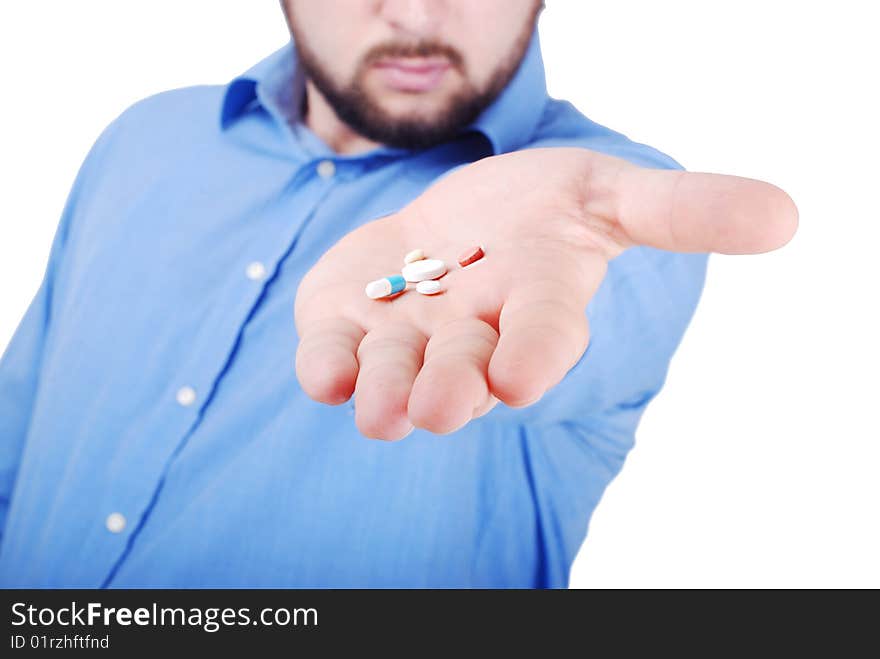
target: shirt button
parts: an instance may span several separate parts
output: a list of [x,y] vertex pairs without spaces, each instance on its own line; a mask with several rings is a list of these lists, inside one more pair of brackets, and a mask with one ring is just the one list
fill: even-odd
[[126,525],[126,518],[121,513],[115,512],[107,516],[105,523],[107,530],[113,533],[119,533],[123,531]]
[[330,160],[323,160],[318,163],[317,172],[320,177],[324,179],[328,179],[334,176],[336,169],[334,162]]
[[246,269],[246,274],[247,278],[253,281],[260,281],[266,276],[267,272],[263,263],[256,261],[249,264]]
[[196,400],[196,392],[191,386],[184,386],[179,389],[176,394],[176,400],[180,405],[185,407],[191,405]]

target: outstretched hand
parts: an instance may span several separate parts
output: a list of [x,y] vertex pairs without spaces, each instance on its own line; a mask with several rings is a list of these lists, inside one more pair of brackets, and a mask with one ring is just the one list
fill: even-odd
[[[786,193],[768,183],[730,176],[641,168],[617,158],[578,148],[547,148],[521,151],[484,159],[450,174],[399,212],[369,223],[346,235],[306,274],[296,295],[295,316],[299,339],[295,371],[305,392],[316,401],[339,405],[355,395],[355,423],[367,438],[400,439],[416,427],[448,434],[490,410],[499,400],[513,407],[531,404],[560,381],[586,350],[589,338],[585,309],[605,275],[608,261],[630,246],[643,245],[678,252],[760,253],[783,246],[797,230],[797,209]],[[410,289],[389,299],[371,300],[363,293],[366,282],[401,272],[403,255],[416,247],[449,264],[441,295],[423,296]],[[457,255],[472,245],[484,245],[486,257],[465,269],[456,266]]]

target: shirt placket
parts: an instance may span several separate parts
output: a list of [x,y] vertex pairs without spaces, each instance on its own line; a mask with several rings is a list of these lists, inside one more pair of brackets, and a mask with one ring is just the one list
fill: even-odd
[[198,425],[233,355],[240,335],[284,258],[296,247],[297,241],[324,200],[334,187],[337,179],[337,164],[331,159],[326,158],[307,162],[293,176],[285,191],[271,206],[257,236],[242,252],[236,276],[227,279],[218,298],[225,303],[217,305],[204,325],[204,336],[194,337],[190,359],[180,364],[162,397],[163,402],[128,451],[124,466],[113,475],[101,505],[106,516],[104,526],[89,539],[87,553],[93,557],[89,563],[92,574],[84,575],[86,582],[108,586],[131,550],[161,492],[166,473]]

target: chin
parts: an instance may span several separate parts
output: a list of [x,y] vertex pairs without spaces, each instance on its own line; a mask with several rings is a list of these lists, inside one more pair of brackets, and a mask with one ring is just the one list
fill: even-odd
[[434,123],[449,111],[449,103],[446,98],[424,99],[417,99],[409,95],[408,97],[396,98],[385,98],[378,105],[384,115],[391,121],[419,121],[429,124]]

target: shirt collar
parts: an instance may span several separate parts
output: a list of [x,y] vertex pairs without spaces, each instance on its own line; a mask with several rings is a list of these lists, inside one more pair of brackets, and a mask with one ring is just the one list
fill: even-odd
[[[547,99],[546,83],[537,26],[533,33],[526,53],[515,75],[494,102],[465,130],[478,131],[486,137],[495,155],[515,150],[527,143],[537,128]],[[223,100],[221,114],[221,126],[224,130],[256,104],[260,105],[277,120],[287,124],[298,121],[304,89],[303,73],[297,63],[295,49],[292,41],[228,83]]]

